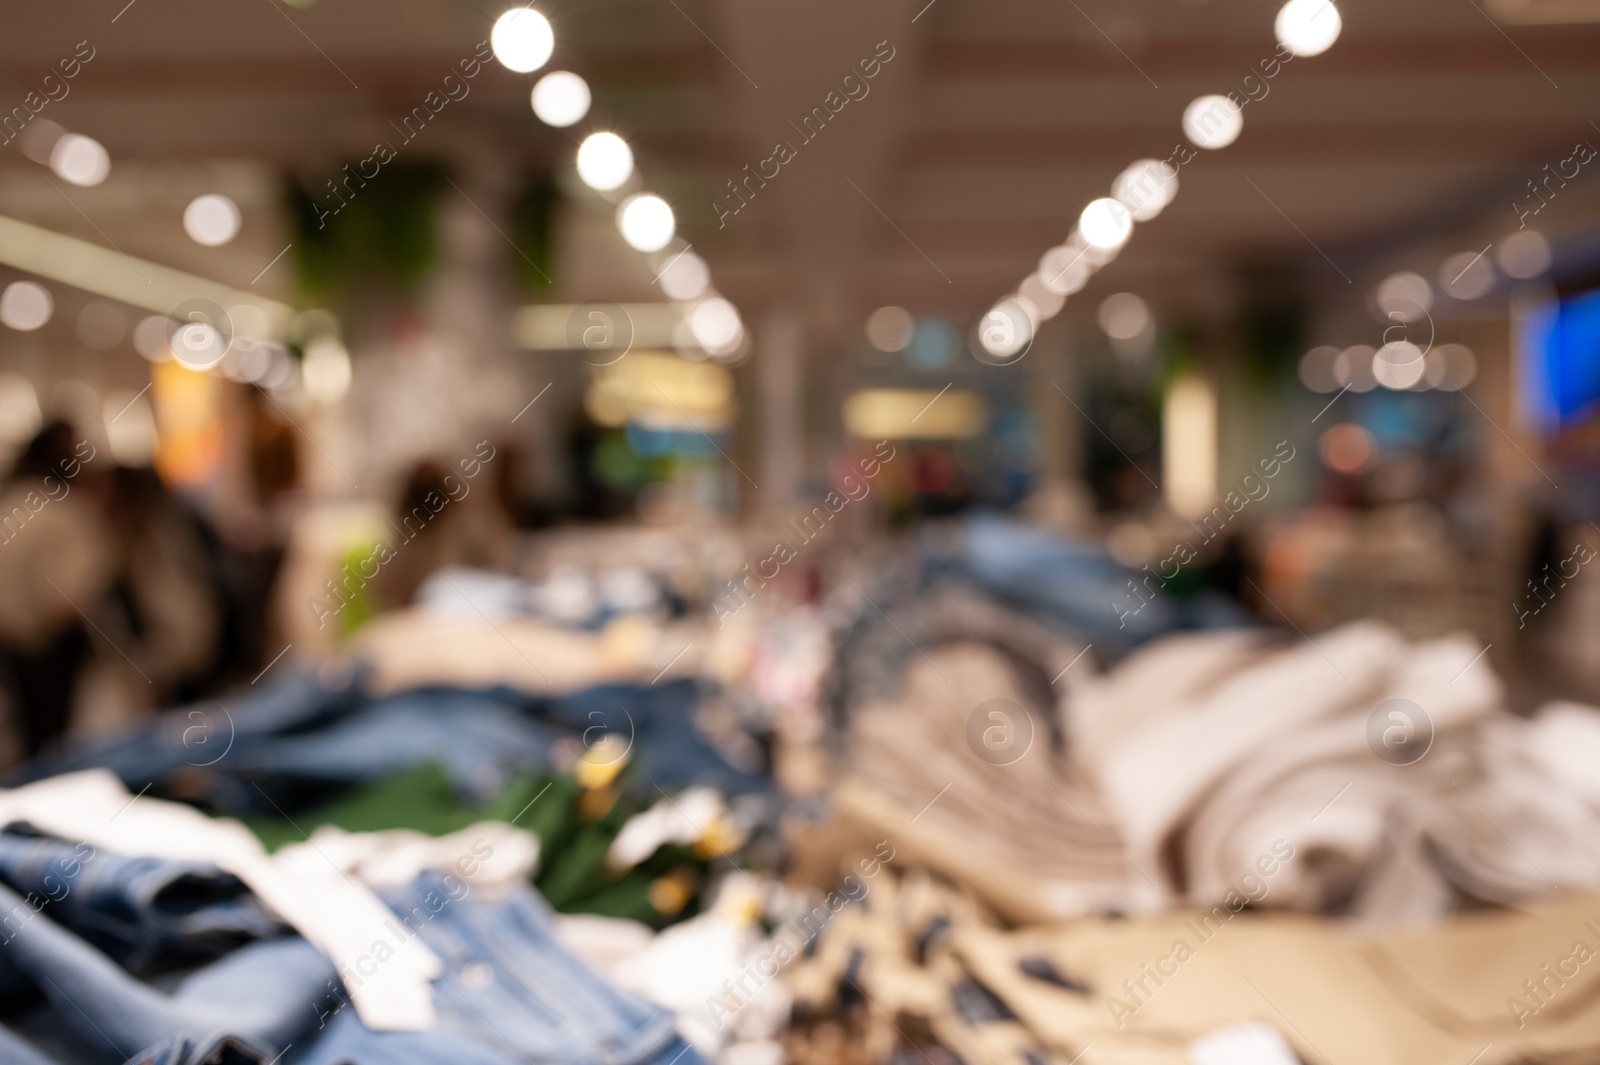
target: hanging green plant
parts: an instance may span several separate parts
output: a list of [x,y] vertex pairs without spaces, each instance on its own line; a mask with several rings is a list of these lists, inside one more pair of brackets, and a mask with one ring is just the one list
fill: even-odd
[[512,256],[512,264],[526,292],[534,296],[546,295],[553,289],[555,276],[554,251],[556,217],[561,201],[561,193],[551,173],[539,172],[528,177],[512,203],[511,212],[512,239],[519,253]]
[[367,181],[354,174],[359,164],[348,164],[319,193],[291,180],[287,189],[288,210],[294,227],[293,257],[296,290],[302,301],[325,306],[372,282],[398,290],[403,297],[414,295],[440,258],[436,218],[438,197],[447,182],[443,166],[431,163],[390,162]]

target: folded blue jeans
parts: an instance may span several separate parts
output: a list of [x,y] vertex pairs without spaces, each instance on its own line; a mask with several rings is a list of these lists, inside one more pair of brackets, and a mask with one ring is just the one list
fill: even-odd
[[327,1022],[327,1032],[296,1065],[669,1065],[701,1065],[700,1059],[677,1037],[672,1013],[609,985],[555,941],[549,908],[531,889],[520,889],[497,903],[472,899],[466,882],[432,872],[384,898],[398,916],[386,949],[375,943],[373,956],[385,955],[401,941],[417,935],[439,956],[446,970],[434,985],[438,1027],[426,1033],[372,1032],[363,1026],[351,1007],[340,1008]]
[[110,1052],[105,1060],[119,1062],[154,1046],[180,1047],[174,1040],[216,1048],[226,1046],[229,1038],[275,1054],[316,1024],[333,992],[334,968],[327,958],[299,936],[255,941],[186,976],[170,996],[140,981],[102,953],[56,923],[10,889],[0,885],[0,952],[40,990],[90,1053]]
[[233,749],[259,738],[314,730],[349,714],[363,699],[358,672],[333,666],[320,671],[287,671],[272,684],[169,711],[140,721],[115,734],[53,750],[8,775],[11,785],[77,770],[97,767],[111,770],[134,789],[176,773],[189,773],[201,787],[207,770],[219,764]]
[[[343,974],[304,940],[293,936],[257,940],[186,976],[169,995],[132,976],[101,952],[36,909],[41,904],[0,885],[0,955],[42,993],[87,1060],[115,1065],[130,1058],[140,1065],[242,1065],[294,1051],[283,1061],[321,1065],[701,1065],[700,1059],[677,1037],[672,1014],[609,985],[555,941],[548,905],[527,887],[498,902],[472,898],[470,883],[446,874],[426,873],[405,888],[384,895],[395,916],[382,940]],[[373,1032],[365,1027],[339,990],[339,982],[368,978],[403,941],[418,935],[440,958],[446,969],[433,988],[439,1023],[429,1032]],[[48,1058],[29,1050],[39,1065],[50,1065]]]
[[563,696],[531,696],[508,689],[421,688],[380,698],[365,697],[354,679],[337,686],[312,676],[291,675],[269,690],[165,713],[111,739],[35,761],[14,776],[19,782],[94,766],[110,769],[133,791],[158,783],[162,793],[236,814],[278,816],[327,801],[330,789],[370,780],[430,762],[443,765],[466,798],[482,802],[502,790],[515,776],[549,769],[552,746],[564,737],[586,743],[605,732],[629,741],[640,782],[654,795],[652,784],[674,789],[701,783],[734,792],[766,791],[769,785],[762,775],[734,768],[695,728],[694,715],[703,693],[695,681],[684,679],[653,685],[607,685]]
[[[210,864],[114,854],[82,842],[76,844],[49,837],[7,831],[0,834],[0,880],[26,899],[44,900],[50,918],[87,940],[129,970],[139,970],[159,959],[196,959],[216,955],[253,939],[285,934],[287,927],[269,914],[242,881]],[[4,953],[0,951],[0,970],[5,967]]]
[[1098,543],[1032,527],[990,512],[978,512],[964,519],[960,547],[952,553],[936,549],[933,570],[955,570],[992,595],[1018,605],[1107,650],[1125,651],[1156,636],[1180,629],[1237,627],[1251,623],[1246,612],[1212,592],[1184,599],[1170,594],[1154,595],[1149,573],[1121,566]]

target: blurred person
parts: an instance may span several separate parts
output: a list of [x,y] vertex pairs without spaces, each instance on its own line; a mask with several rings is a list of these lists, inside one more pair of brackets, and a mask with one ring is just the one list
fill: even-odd
[[294,521],[307,505],[300,488],[301,462],[295,430],[260,388],[252,385],[240,390],[243,429],[240,440],[243,452],[242,491],[225,507],[213,507],[217,535],[209,537],[222,613],[214,679],[220,684],[254,677],[291,638],[274,630],[271,607],[275,588],[284,565]]
[[76,436],[69,424],[58,421],[46,425],[26,447],[0,494],[0,630],[0,681],[9,696],[22,755],[30,758],[68,729],[79,681],[93,654],[89,620],[114,582],[117,549],[106,514],[102,480],[94,464],[99,456],[91,443]]
[[501,507],[518,529],[544,528],[550,524],[549,515],[528,489],[528,471],[530,464],[519,444],[508,441],[500,441],[495,445],[496,455],[493,486]]
[[[115,467],[109,475],[108,507],[116,534],[116,572],[104,612],[107,635],[126,651],[145,681],[143,688],[125,675],[129,697],[123,712],[146,710],[199,696],[206,690],[215,662],[223,612],[219,541],[197,514],[148,467]],[[104,664],[121,673],[122,660],[107,659]]]
[[[392,557],[382,563],[374,591],[378,606],[392,608],[409,604],[422,584],[436,571],[454,566],[504,570],[509,567],[515,545],[515,530],[491,478],[471,479],[430,459],[414,464],[403,482],[390,528]],[[497,454],[492,448],[484,463],[492,462]]]
[[298,486],[300,474],[299,456],[293,429],[274,405],[263,405],[264,394],[258,386],[245,389],[245,398],[250,419],[249,461],[254,502],[264,511],[274,513],[280,508],[284,497],[292,495]]

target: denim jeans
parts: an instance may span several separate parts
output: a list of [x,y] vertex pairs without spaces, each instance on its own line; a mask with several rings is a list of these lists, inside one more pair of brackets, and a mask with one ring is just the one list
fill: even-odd
[[[206,961],[251,939],[282,934],[288,929],[268,912],[238,879],[209,865],[116,855],[83,843],[70,844],[53,838],[0,832],[0,880],[35,906],[43,905],[50,918],[83,938],[135,973],[153,964]],[[0,948],[0,996],[19,993],[31,984],[6,951]],[[0,926],[0,943],[12,933],[9,927]]]
[[47,999],[88,1052],[105,1055],[102,1060],[120,1062],[151,1047],[165,1046],[170,1057],[186,1043],[215,1048],[231,1037],[276,1054],[315,1024],[332,992],[333,965],[304,939],[289,937],[258,940],[187,976],[169,996],[138,980],[105,955],[50,919],[8,888],[0,886],[0,934],[6,937],[0,951]]
[[462,892],[463,881],[432,872],[384,898],[399,918],[392,930],[396,937],[418,935],[444,962],[445,972],[434,984],[438,1026],[428,1033],[370,1032],[348,1006],[338,1010],[324,1035],[296,1065],[551,1065],[666,1065],[676,1057],[679,1065],[701,1065],[699,1058],[676,1037],[673,1014],[610,986],[555,942],[548,906],[531,890],[523,889],[498,902],[480,901]]
[[[269,914],[241,881],[209,864],[119,855],[82,843],[72,844],[54,838],[8,832],[0,833],[0,881],[25,897],[48,900],[47,915],[135,972],[158,960],[212,957],[251,939],[283,934],[288,928]],[[0,968],[6,964],[0,950]]]
[[0,1027],[0,1061],[7,1065],[57,1065],[57,1063],[5,1028]]
[[314,730],[348,714],[362,699],[359,675],[353,670],[329,668],[319,672],[287,672],[273,685],[185,707],[139,722],[116,734],[59,749],[11,773],[9,783],[18,784],[78,769],[105,767],[136,788],[180,770],[202,777],[233,749],[264,737]]
[[1167,594],[1153,594],[1146,572],[1121,566],[1096,544],[1033,528],[990,513],[978,513],[965,520],[961,547],[934,568],[954,569],[991,593],[1022,606],[1107,649],[1126,650],[1156,636],[1179,629],[1233,627],[1250,623],[1243,610],[1212,592],[1186,599]]
[[672,789],[700,783],[738,792],[766,790],[764,777],[732,767],[694,728],[694,713],[702,694],[696,681],[677,680],[653,686],[608,685],[569,695],[532,697],[506,689],[423,688],[381,698],[363,698],[355,680],[337,686],[310,676],[287,676],[278,686],[245,698],[173,711],[137,725],[119,737],[37,761],[19,772],[20,781],[91,767],[109,768],[133,791],[155,781],[167,795],[200,800],[224,812],[275,817],[326,799],[330,790],[429,762],[442,764],[466,797],[481,801],[500,791],[515,775],[548,769],[552,747],[563,736],[584,745],[607,731],[630,739],[640,785],[653,796],[653,784]]
[[[51,1029],[65,1029],[80,1061],[116,1065],[128,1059],[153,1065],[246,1065],[290,1052],[283,1060],[311,1065],[523,1065],[702,1065],[676,1036],[672,1014],[609,986],[555,941],[548,906],[528,887],[496,902],[472,897],[470,882],[430,872],[384,898],[397,917],[387,926],[386,941],[342,975],[305,940],[291,936],[259,939],[184,977],[170,995],[136,978],[49,916],[10,889],[0,885],[0,955],[40,991],[53,1009]],[[433,985],[439,1024],[428,1033],[368,1031],[339,990],[339,981],[369,978],[399,944],[415,935],[442,958],[446,971]],[[133,859],[118,859],[124,866],[104,865],[103,885],[116,885],[118,867],[130,883],[151,875]],[[15,1060],[33,1065],[54,1065],[46,1055],[18,1050]],[[0,1063],[10,1064],[8,1039],[16,1039],[0,1030]],[[179,862],[168,864],[168,882],[184,867]],[[84,863],[81,873],[111,854]]]

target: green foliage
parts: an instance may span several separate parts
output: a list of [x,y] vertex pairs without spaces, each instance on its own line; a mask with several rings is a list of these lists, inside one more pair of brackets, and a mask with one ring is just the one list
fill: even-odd
[[511,239],[520,253],[512,255],[512,264],[526,291],[533,295],[546,294],[553,288],[556,269],[554,262],[555,224],[561,196],[553,177],[547,171],[529,177],[511,205]]
[[1246,310],[1241,326],[1245,357],[1245,380],[1258,391],[1270,391],[1278,384],[1294,375],[1302,349],[1301,345],[1304,328],[1304,315],[1298,304],[1287,299],[1275,298],[1257,302]]
[[[349,296],[353,290],[375,285],[398,290],[403,297],[413,295],[440,258],[436,218],[438,195],[446,184],[444,168],[436,164],[392,161],[367,181],[351,180],[348,188],[336,182],[343,200],[327,187],[309,191],[292,182],[287,191],[288,208],[294,228],[293,260],[297,293],[302,300],[313,305],[331,305]],[[340,179],[356,170],[356,163],[338,171]]]

